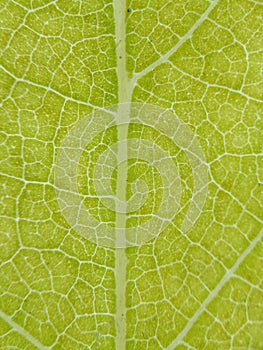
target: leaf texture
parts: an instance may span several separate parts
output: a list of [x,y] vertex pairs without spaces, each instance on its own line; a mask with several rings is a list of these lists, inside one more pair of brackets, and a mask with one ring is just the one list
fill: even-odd
[[[48,349],[189,350],[263,349],[262,323],[263,319],[263,91],[263,1],[241,0],[126,0],[99,0],[95,1],[65,0],[7,0],[0,3],[0,64],[1,173],[0,304],[0,348],[5,349]],[[55,162],[64,139],[78,123],[93,112],[107,109],[124,102],[154,105],[176,114],[196,137],[202,149],[208,169],[207,196],[199,218],[186,233],[181,227],[192,202],[194,181],[192,169],[183,149],[151,128],[132,124],[127,131],[127,137],[154,143],[175,157],[182,188],[179,210],[174,219],[158,236],[142,245],[120,249],[98,245],[82,236],[69,224],[58,203],[55,180]],[[120,138],[117,126],[95,136],[81,157],[78,169],[78,187],[81,194],[90,196],[84,205],[99,220],[114,226],[118,216],[97,198],[95,189],[96,167],[100,155]],[[148,185],[149,193],[143,206],[127,218],[126,227],[135,227],[145,222],[158,210],[163,190],[161,175],[139,159],[128,161],[126,200],[132,197],[137,177]],[[111,187],[116,192],[121,179],[116,168],[112,174]],[[89,184],[91,192],[86,192]]]

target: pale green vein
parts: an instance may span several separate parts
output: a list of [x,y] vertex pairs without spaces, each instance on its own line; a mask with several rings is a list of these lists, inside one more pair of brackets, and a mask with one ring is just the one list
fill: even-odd
[[[115,31],[116,53],[118,88],[118,101],[119,103],[116,118],[117,123],[124,122],[128,122],[129,118],[129,111],[124,111],[121,104],[125,102],[130,102],[131,94],[130,83],[126,69],[126,24],[125,20],[126,16],[126,0],[116,0],[112,2],[114,7]],[[116,350],[124,350],[126,346],[126,271],[127,261],[125,248],[117,248],[115,256],[115,268],[116,290],[116,314],[115,318],[116,336]],[[128,150],[127,149],[127,144],[124,143],[124,147],[118,147],[117,162],[117,181],[116,196],[118,200],[125,202],[126,197],[127,163],[121,165],[121,160],[126,158]],[[118,208],[116,208],[116,228],[118,227],[125,229],[126,225],[126,219],[125,214],[118,213]],[[119,142],[127,140],[128,129],[127,125],[124,125],[118,128],[118,140]],[[120,237],[120,232],[116,229],[116,245],[118,246],[117,242],[122,243],[119,245],[124,246],[125,237],[123,237],[123,230]]]
[[138,73],[134,73],[132,81],[133,85],[135,85],[138,80],[139,79],[154,69],[161,64],[167,61],[170,57],[172,55],[181,47],[183,43],[187,41],[191,37],[194,32],[201,24],[201,23],[205,21],[211,12],[215,7],[218,4],[219,0],[214,0],[211,4],[198,20],[195,23],[185,35],[179,40],[177,44],[164,55],[154,62],[142,71]]
[[28,332],[22,327],[15,322],[7,315],[2,311],[0,309],[0,317],[14,329],[27,340],[31,343],[36,347],[41,350],[49,350],[50,348],[43,345]]
[[178,66],[173,63],[172,62],[173,67],[177,70],[183,75],[188,77],[200,83],[205,85],[207,89],[210,88],[214,88],[223,89],[229,91],[229,92],[238,94],[252,101],[258,102],[262,103],[263,101],[262,100],[249,95],[245,93],[241,90],[239,90],[226,86],[214,83],[210,83],[206,81],[195,76],[194,75],[184,71],[178,67]]
[[204,312],[206,308],[213,299],[217,296],[220,291],[224,286],[230,279],[234,274],[241,264],[245,259],[253,250],[256,246],[261,240],[263,236],[263,228],[246,250],[242,253],[236,261],[232,268],[228,270],[215,288],[211,292],[208,296],[200,306],[199,308],[188,322],[184,329],[183,329],[173,341],[165,350],[173,350],[178,344],[182,342],[184,338],[198,319],[200,315]]
[[19,83],[18,82],[30,85],[38,88],[43,89],[47,92],[45,93],[51,92],[62,98],[64,99],[62,100],[74,102],[79,104],[91,107],[93,107],[92,105],[84,101],[79,100],[65,95],[58,91],[54,89],[49,86],[47,86],[37,83],[35,83],[29,80],[22,78],[20,78],[15,75],[7,69],[1,64],[0,67],[1,69],[15,80],[15,83]]

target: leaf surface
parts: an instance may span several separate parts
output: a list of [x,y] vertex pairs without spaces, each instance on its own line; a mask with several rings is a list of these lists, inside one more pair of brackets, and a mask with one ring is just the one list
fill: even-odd
[[[263,5],[261,1],[243,0],[146,0],[106,0],[88,1],[7,0],[0,3],[0,64],[1,173],[0,302],[0,344],[2,349],[94,349],[187,350],[263,349],[262,323],[263,319],[263,117],[263,27]],[[180,205],[173,221],[156,237],[140,246],[121,249],[98,245],[82,236],[69,224],[58,203],[54,177],[56,159],[64,139],[78,123],[92,113],[124,102],[154,105],[176,114],[190,129],[200,144],[208,169],[207,195],[200,215],[189,231],[184,232],[182,226],[192,202],[195,181],[189,160],[182,149],[152,128],[134,125],[127,129],[127,137],[156,144],[175,157],[182,188]],[[83,196],[90,195],[85,203],[88,211],[100,221],[115,225],[118,215],[97,198],[95,189],[96,165],[101,154],[121,138],[117,128],[110,128],[94,137],[82,156],[78,169],[78,189]],[[138,178],[146,183],[149,193],[143,205],[126,219],[126,227],[135,227],[145,222],[157,211],[164,191],[160,174],[143,161],[130,159],[127,166],[127,186],[126,199],[131,199],[135,190],[144,192]],[[112,173],[111,186],[117,195],[121,179],[116,168]]]

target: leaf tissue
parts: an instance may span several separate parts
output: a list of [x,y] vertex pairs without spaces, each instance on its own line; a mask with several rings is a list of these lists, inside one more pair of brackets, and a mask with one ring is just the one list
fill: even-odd
[[263,1],[253,0],[8,0],[0,2],[0,119],[1,123],[0,178],[1,182],[0,289],[0,349],[108,350],[263,350],[263,13]]

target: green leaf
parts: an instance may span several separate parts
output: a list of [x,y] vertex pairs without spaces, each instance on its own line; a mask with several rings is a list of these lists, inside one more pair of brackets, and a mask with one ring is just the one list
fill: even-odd
[[[245,0],[106,0],[7,0],[0,3],[0,118],[1,122],[0,147],[1,174],[0,299],[0,347],[4,349],[48,349],[189,350],[263,349],[263,167],[263,1]],[[128,244],[116,244],[117,238],[108,233],[135,233]],[[163,213],[163,197],[168,198],[166,216],[157,216]],[[81,198],[85,212],[79,210],[77,199]],[[167,163],[158,163],[157,154]],[[67,175],[69,188],[64,188]],[[93,235],[86,234],[93,226]],[[176,182],[170,186],[173,176]]]

